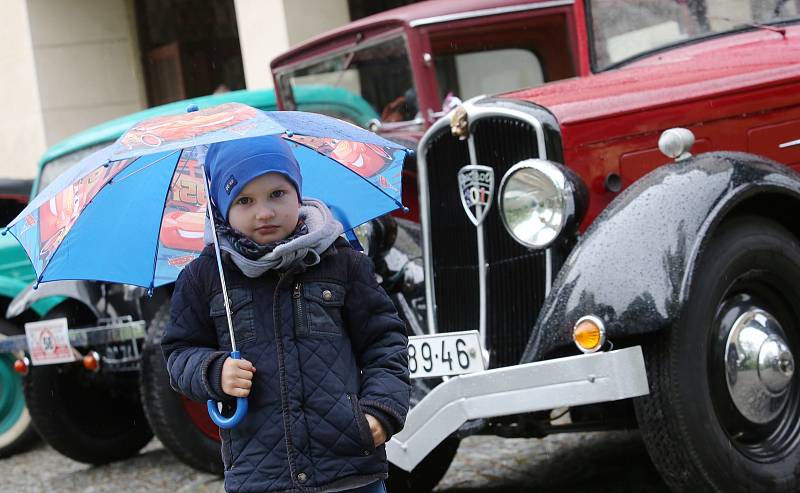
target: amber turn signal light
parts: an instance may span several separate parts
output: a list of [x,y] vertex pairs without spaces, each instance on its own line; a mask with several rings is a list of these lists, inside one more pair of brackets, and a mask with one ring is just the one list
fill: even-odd
[[573,339],[576,345],[582,352],[587,353],[595,352],[601,349],[605,342],[606,334],[604,324],[598,317],[592,316],[584,316],[577,321],[573,330]]
[[25,357],[16,360],[13,365],[14,370],[18,373],[22,375],[27,375],[29,368],[29,361],[27,357]]
[[100,355],[95,351],[91,351],[82,357],[82,364],[86,370],[94,371],[98,371],[100,367]]

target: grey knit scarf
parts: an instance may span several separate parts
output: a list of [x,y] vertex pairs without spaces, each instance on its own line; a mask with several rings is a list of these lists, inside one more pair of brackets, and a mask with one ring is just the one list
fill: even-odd
[[[227,231],[217,228],[217,234],[220,250],[228,253],[236,266],[247,276],[253,278],[261,276],[268,270],[273,269],[283,271],[301,262],[305,268],[315,265],[320,262],[320,256],[336,239],[343,231],[343,225],[334,218],[325,204],[315,199],[304,198],[299,211],[299,216],[305,228],[300,228],[286,241],[279,241],[265,249],[266,253],[259,258],[255,259],[248,258],[232,243],[230,235]],[[206,221],[204,236],[206,244],[213,244],[212,231],[210,221]],[[302,234],[306,228],[307,233]]]

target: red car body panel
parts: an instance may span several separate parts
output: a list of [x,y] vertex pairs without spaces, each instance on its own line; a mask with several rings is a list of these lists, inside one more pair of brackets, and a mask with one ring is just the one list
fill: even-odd
[[624,186],[670,160],[658,151],[657,142],[662,131],[673,126],[692,129],[697,139],[693,153],[722,149],[757,153],[791,166],[800,166],[800,145],[779,149],[778,144],[800,137],[800,109],[796,104],[800,86],[800,26],[786,27],[785,37],[775,31],[757,30],[692,44],[643,59],[622,68],[590,76],[555,82],[523,91],[508,93],[504,97],[534,102],[550,110],[560,122],[565,163],[578,172],[590,187],[592,198],[584,227],[616,196],[603,188],[603,180],[610,173],[620,174]]
[[[795,103],[800,86],[800,26],[758,28],[699,40],[654,53],[620,67],[596,74],[592,72],[586,7],[582,1],[467,0],[459,2],[431,0],[377,14],[317,36],[272,60],[273,73],[324,53],[329,53],[376,37],[402,33],[406,39],[421,112],[425,115],[441,110],[437,78],[433,66],[423,63],[423,54],[433,52],[431,39],[438,33],[449,31],[466,37],[500,19],[511,22],[556,13],[566,14],[569,45],[575,77],[500,95],[504,98],[534,102],[554,114],[562,130],[563,160],[581,176],[590,187],[590,208],[583,222],[584,229],[615,196],[602,185],[609,174],[619,174],[625,187],[656,167],[670,161],[656,147],[661,132],[672,127],[689,127],[697,137],[693,153],[722,149],[753,152],[792,166],[800,166],[800,146],[779,149],[778,144],[800,137],[800,110]],[[417,217],[416,184],[407,179],[403,188],[409,192],[412,214]],[[393,133],[383,133],[389,139],[419,140],[419,132]],[[435,119],[425,119],[426,129]],[[503,15],[490,15],[502,9]]]

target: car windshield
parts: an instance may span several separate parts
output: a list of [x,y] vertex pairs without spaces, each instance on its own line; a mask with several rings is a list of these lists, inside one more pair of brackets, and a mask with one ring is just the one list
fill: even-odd
[[415,120],[419,111],[405,39],[401,35],[375,43],[368,43],[334,55],[325,55],[317,59],[278,71],[277,76],[279,96],[285,109],[296,109],[293,91],[296,86],[319,84],[342,88],[363,99],[379,114],[382,122],[405,122]]
[[74,166],[82,159],[90,155],[110,143],[104,142],[78,150],[68,154],[63,155],[46,163],[42,169],[34,195],[45,189],[51,182],[64,172]]
[[593,67],[597,70],[602,70],[648,52],[668,46],[719,33],[751,27],[756,28],[793,19],[798,16],[798,1],[785,0],[588,0],[591,22]]

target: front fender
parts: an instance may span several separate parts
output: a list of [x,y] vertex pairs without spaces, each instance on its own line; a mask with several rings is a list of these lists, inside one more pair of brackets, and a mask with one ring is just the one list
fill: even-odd
[[[13,304],[13,299],[26,290],[30,283],[13,278],[5,277],[0,277],[0,297],[8,298]],[[13,316],[19,315],[23,311],[29,307],[38,315],[41,316],[58,304],[63,298],[58,297],[56,298],[41,299],[24,307],[20,312]]]
[[54,306],[63,301],[64,297],[77,300],[87,306],[97,318],[107,317],[98,307],[103,295],[98,283],[83,281],[55,281],[40,284],[35,290],[32,284],[25,285],[23,289],[11,300],[6,312],[6,318],[11,319],[21,314],[30,307],[36,307],[46,303],[48,309],[38,314],[42,315]]
[[671,326],[678,318],[690,292],[693,272],[705,241],[717,225],[733,207],[758,194],[775,193],[800,199],[800,175],[784,166],[753,155],[741,153],[709,153],[658,168],[628,187],[595,220],[572,251],[562,267],[542,308],[532,335],[523,355],[522,362],[538,361],[555,349],[572,344],[572,329],[577,319],[585,315],[595,315],[604,321],[609,339],[645,333]]

